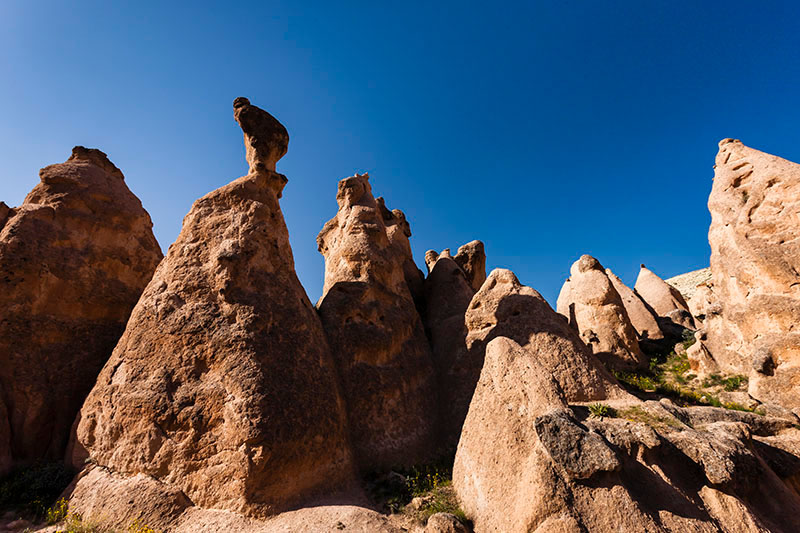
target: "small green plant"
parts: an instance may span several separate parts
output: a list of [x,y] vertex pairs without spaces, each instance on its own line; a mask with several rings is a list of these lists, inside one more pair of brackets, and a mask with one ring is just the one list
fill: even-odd
[[144,524],[140,523],[139,519],[137,519],[131,523],[127,529],[128,533],[157,533],[155,530]]
[[605,404],[599,403],[595,403],[588,405],[588,407],[591,416],[597,418],[613,417],[615,414],[614,409]]
[[46,511],[45,518],[48,525],[52,525],[65,520],[68,514],[68,503],[66,499],[60,498],[57,502]]

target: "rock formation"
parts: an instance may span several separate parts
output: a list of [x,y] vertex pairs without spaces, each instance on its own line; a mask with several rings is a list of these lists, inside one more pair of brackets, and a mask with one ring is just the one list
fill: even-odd
[[[121,172],[100,150],[75,147],[66,162],[45,167],[40,172],[40,180],[18,208],[10,209],[4,204],[0,205],[0,383],[3,407],[0,412],[7,411],[10,454],[16,462],[26,463],[42,459],[59,459],[63,457],[70,429],[83,401],[123,331],[132,309],[163,255],[152,233],[152,222],[138,199],[128,188]],[[0,442],[4,432],[0,421]]]
[[[4,402],[0,400],[0,476],[2,476],[8,472],[12,465],[10,434],[10,430],[7,413]],[[2,386],[0,384],[0,398],[3,398]]]
[[385,205],[385,200],[379,196],[376,200],[385,224],[387,235],[392,249],[392,255],[402,258],[402,267],[406,283],[415,303],[420,310],[424,308],[424,275],[419,269],[414,262],[409,240],[412,235],[409,224],[403,212],[399,209],[389,210]]
[[528,286],[523,286],[511,271],[503,269],[494,269],[472,300],[465,317],[468,333],[466,341],[467,349],[478,353],[468,356],[473,360],[483,360],[488,344],[497,337],[505,337],[514,341],[531,358],[535,358],[553,378],[568,401],[588,401],[625,396],[614,380],[591,353],[575,332],[560,315],[555,312],[538,292]]
[[[87,459],[103,471],[109,488],[103,493],[131,494],[134,486],[179,514],[188,501],[195,506],[233,511],[252,516],[272,515],[322,494],[346,489],[352,482],[354,469],[347,440],[345,414],[332,357],[319,319],[296,276],[288,234],[278,200],[288,179],[274,171],[277,159],[286,152],[288,138],[282,126],[272,116],[240,97],[234,101],[234,115],[243,130],[250,173],[196,201],[184,220],[182,230],[135,307],[124,334],[81,410],[72,458],[77,467]],[[87,506],[92,484],[90,474],[78,480],[72,503],[78,509]]]
[[655,341],[662,340],[664,336],[656,316],[652,310],[637,293],[622,282],[623,281],[608,268],[605,271],[610,282],[621,298],[625,309],[632,324],[638,335],[640,340],[650,340]]
[[706,267],[698,270],[688,272],[665,280],[665,282],[675,288],[680,292],[687,304],[694,296],[699,288],[711,280],[712,276],[710,267]]
[[709,235],[712,277],[705,322],[708,339],[706,343],[712,355],[723,370],[750,374],[750,394],[761,401],[774,401],[789,407],[800,408],[800,332],[796,327],[800,319],[800,227],[796,214],[800,208],[800,165],[747,147],[737,140],[722,140],[716,159],[714,183],[708,204],[712,219]]
[[392,220],[388,230],[386,220],[388,209],[382,209],[372,194],[367,174],[346,178],[339,182],[337,197],[339,209],[337,215],[325,224],[317,239],[319,249],[325,258],[326,267],[323,294],[317,306],[336,361],[346,402],[352,443],[359,465],[365,470],[417,463],[434,453],[434,434],[436,419],[436,386],[430,348],[406,278],[406,246],[396,245],[401,233],[407,239],[403,220]]
[[630,532],[796,531],[800,524],[800,498],[790,483],[798,468],[791,467],[779,475],[769,465],[785,450],[754,435],[790,440],[800,436],[800,432],[785,421],[715,408],[678,408],[668,401],[620,404],[620,418],[587,419],[585,407],[571,406],[553,373],[535,355],[510,339],[499,337],[488,344],[484,367],[464,426],[455,461],[453,483],[464,511],[475,521],[475,531],[532,532],[626,531]]
[[694,330],[696,326],[689,310],[688,305],[678,289],[670,285],[642,264],[634,289],[660,319],[660,325],[663,332],[680,337],[680,331],[685,328]]
[[571,266],[570,276],[564,284],[558,298],[557,309],[580,334],[581,338],[593,352],[610,367],[623,368],[639,367],[648,363],[639,346],[636,332],[629,317],[622,299],[598,260],[588,255],[584,255]]
[[476,291],[472,285],[478,280],[486,280],[484,247],[480,241],[473,241],[460,248],[454,259],[446,249],[441,255],[429,250],[426,255],[430,272],[425,282],[426,326],[431,343],[434,364],[437,372],[440,395],[440,432],[445,448],[455,448],[483,363],[483,353],[478,350],[469,351],[466,346],[467,328],[465,322],[465,314]]

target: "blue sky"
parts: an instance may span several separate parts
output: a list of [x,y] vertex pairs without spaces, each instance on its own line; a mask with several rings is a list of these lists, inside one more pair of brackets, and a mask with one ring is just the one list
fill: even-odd
[[118,165],[154,220],[156,235],[164,251],[179,233],[181,221],[194,200],[246,172],[241,134],[232,117],[232,99],[241,95],[274,114],[290,130],[290,150],[277,166],[289,179],[282,202],[299,276],[313,301],[320,295],[324,267],[314,239],[324,223],[336,213],[336,181],[357,172],[370,172],[374,192],[405,212],[413,228],[412,248],[421,267],[426,249],[454,248],[477,237],[486,243],[488,268],[507,267],[553,302],[573,260],[589,252],[631,284],[642,262],[665,278],[708,265],[708,198],[718,140],[733,136],[753,147],[800,162],[800,2],[590,2],[402,3],[390,8],[388,3],[216,2],[48,2],[4,0],[0,5],[0,200],[16,206],[37,182],[38,168],[67,159],[74,144],[100,148]]

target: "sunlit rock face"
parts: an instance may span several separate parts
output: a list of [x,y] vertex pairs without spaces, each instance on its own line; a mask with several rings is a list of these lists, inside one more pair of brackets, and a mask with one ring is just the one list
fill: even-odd
[[[149,494],[163,494],[163,502],[174,502],[176,514],[186,502],[173,495],[185,495],[194,506],[227,510],[254,516],[272,515],[324,494],[335,493],[352,485],[354,469],[347,439],[345,412],[330,351],[319,318],[295,274],[288,233],[278,200],[288,179],[274,171],[274,164],[286,150],[287,138],[277,119],[243,99],[234,102],[235,117],[243,128],[250,173],[198,199],[185,218],[180,235],[157,270],[133,312],[125,332],[82,409],[71,459],[77,467],[87,458],[113,476],[104,478],[111,493],[132,484]],[[92,490],[77,490],[72,506],[91,509]],[[158,481],[147,486],[134,481],[135,476]]]
[[11,209],[0,203],[0,392],[0,428],[0,471],[4,463],[59,459],[63,456],[71,426],[82,403],[122,333],[129,315],[163,255],[152,231],[152,221],[137,197],[129,190],[122,173],[100,150],[75,147],[68,161],[41,169],[40,180],[18,208]]
[[639,346],[637,333],[632,324],[622,298],[612,283],[602,265],[594,258],[588,255],[584,255],[571,266],[570,276],[564,284],[557,300],[557,309],[579,333],[582,339],[597,357],[604,361],[607,366],[615,368],[634,368],[646,365],[647,361]]
[[712,281],[703,308],[708,350],[724,371],[750,374],[750,395],[764,402],[772,401],[794,409],[800,407],[800,231],[800,165],[747,147],[736,139],[722,140],[716,159],[714,183],[708,204],[712,217],[710,233]]

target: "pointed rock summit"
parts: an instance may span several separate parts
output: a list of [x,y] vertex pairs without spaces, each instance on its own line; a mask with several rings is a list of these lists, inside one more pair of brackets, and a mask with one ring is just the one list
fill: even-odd
[[425,283],[426,327],[431,343],[434,361],[440,386],[440,432],[445,448],[454,448],[457,444],[464,419],[482,368],[484,355],[481,350],[468,351],[466,346],[467,328],[465,322],[465,314],[476,291],[474,287],[478,280],[482,282],[486,279],[484,246],[480,241],[473,241],[459,248],[457,256],[452,258],[448,248],[439,254],[431,250],[426,253],[426,262],[430,271]]
[[569,277],[562,288],[557,301],[558,312],[567,318],[593,353],[611,367],[623,368],[640,367],[648,363],[641,350],[637,338],[637,334],[632,324],[622,299],[602,266],[597,259],[588,255],[584,255],[571,266]]
[[[0,203],[0,392],[0,419],[7,415],[7,422],[0,421],[0,468],[11,460],[22,464],[42,460],[62,459],[75,416],[123,331],[128,317],[162,256],[152,230],[152,221],[137,197],[126,186],[122,172],[99,150],[77,146],[66,162],[42,168],[39,182],[16,209]],[[3,441],[8,441],[8,451],[3,453]]]
[[338,213],[322,229],[317,239],[319,250],[325,258],[325,279],[322,296],[317,306],[337,364],[347,406],[352,445],[361,468],[366,470],[403,465],[417,464],[435,452],[436,395],[435,376],[429,344],[407,280],[407,264],[410,257],[404,220],[391,219],[387,227],[387,210],[373,197],[368,174],[345,178],[339,182],[337,195]]
[[682,328],[695,329],[695,324],[691,315],[688,304],[678,289],[669,284],[642,264],[635,284],[634,289],[654,312],[658,317],[665,318]]
[[[345,413],[331,353],[318,317],[295,273],[288,233],[278,199],[287,178],[273,170],[275,162],[286,150],[286,132],[272,116],[240,98],[234,102],[235,116],[244,129],[250,173],[198,199],[185,218],[182,229],[135,308],[125,332],[82,409],[72,458],[77,467],[88,456],[96,466],[92,472],[108,482],[105,498],[126,494],[138,476],[158,482],[136,486],[173,505],[179,515],[185,504],[232,511],[252,516],[269,516],[321,495],[334,493],[351,485],[354,473],[347,438]],[[74,497],[70,508],[90,517],[94,503],[80,478],[75,494],[87,494],[86,498]],[[157,512],[150,523],[167,530],[169,513]],[[188,500],[174,499],[173,494],[185,495]]]
[[644,301],[641,296],[622,282],[620,278],[609,269],[607,268],[605,272],[613,286],[620,296],[632,324],[641,340],[651,340],[656,341],[664,339],[664,334],[658,323],[657,317],[651,309]]

